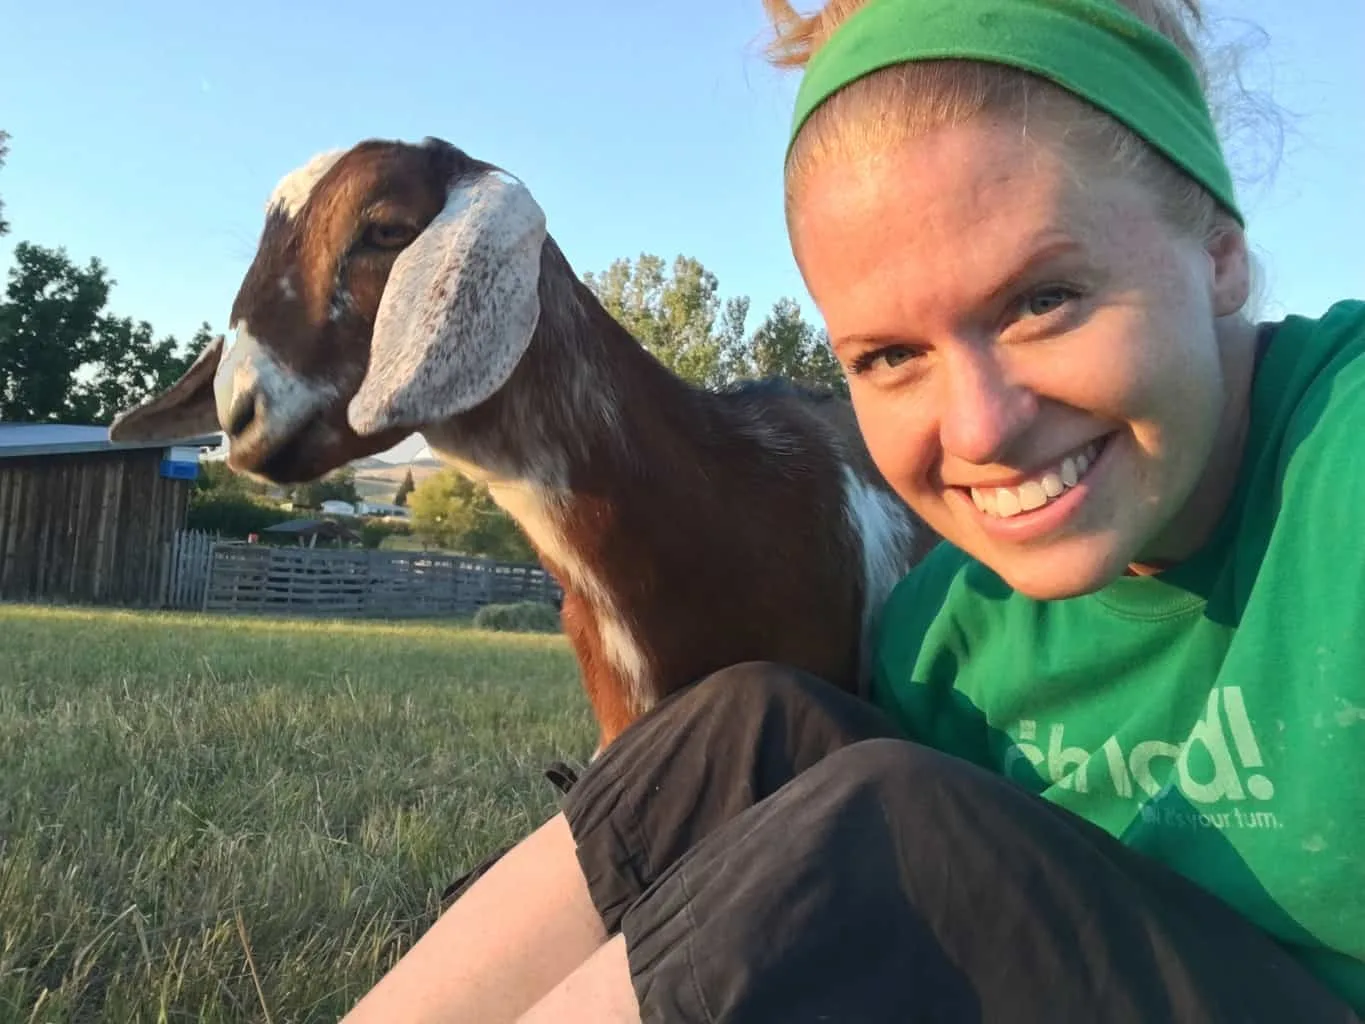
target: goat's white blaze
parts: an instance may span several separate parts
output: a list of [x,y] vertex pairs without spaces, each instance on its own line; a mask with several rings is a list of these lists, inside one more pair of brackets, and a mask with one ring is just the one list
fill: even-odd
[[870,676],[873,636],[876,620],[882,606],[896,584],[908,568],[908,550],[914,534],[914,526],[905,509],[896,498],[858,475],[852,467],[846,464],[842,467],[846,513],[862,550],[864,592],[859,677],[860,688],[866,689]]
[[583,561],[568,543],[563,531],[558,511],[561,505],[553,490],[528,481],[487,480],[490,492],[496,502],[518,521],[545,557],[560,567],[576,590],[587,598],[593,608],[604,656],[625,682],[632,712],[642,713],[650,709],[652,702],[646,700],[644,683],[648,673],[648,664],[644,653],[613,597],[587,563]]
[[214,381],[215,400],[220,423],[228,423],[238,395],[254,391],[260,396],[265,421],[258,435],[252,439],[252,444],[268,448],[294,433],[299,425],[339,397],[339,390],[332,383],[304,378],[284,365],[251,332],[245,320],[233,325],[231,340],[226,339]]
[[272,193],[267,204],[267,212],[279,210],[292,219],[306,203],[317,183],[344,154],[345,150],[337,149],[318,154],[301,167],[292,171],[281,179]]

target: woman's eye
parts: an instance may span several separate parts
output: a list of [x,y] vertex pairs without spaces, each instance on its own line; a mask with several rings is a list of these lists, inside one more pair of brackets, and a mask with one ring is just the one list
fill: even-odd
[[1037,289],[1028,293],[1021,298],[1018,311],[1021,316],[1044,316],[1053,312],[1078,296],[1077,290],[1061,285],[1053,285]]
[[914,358],[916,354],[913,350],[902,346],[891,346],[869,351],[859,354],[852,362],[850,369],[854,375],[866,373],[876,368],[878,363],[882,363],[889,369],[894,369]]

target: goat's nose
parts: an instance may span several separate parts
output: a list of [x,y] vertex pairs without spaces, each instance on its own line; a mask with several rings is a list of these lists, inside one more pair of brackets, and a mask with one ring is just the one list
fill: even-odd
[[259,411],[259,391],[254,387],[242,391],[235,395],[230,410],[226,427],[229,437],[239,437],[246,432],[257,419]]

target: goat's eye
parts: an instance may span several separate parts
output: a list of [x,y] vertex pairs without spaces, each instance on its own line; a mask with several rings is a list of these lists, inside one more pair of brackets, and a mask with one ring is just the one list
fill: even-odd
[[370,248],[389,250],[401,248],[410,243],[417,235],[417,230],[410,225],[398,223],[383,223],[375,222],[366,226],[361,240],[363,245]]

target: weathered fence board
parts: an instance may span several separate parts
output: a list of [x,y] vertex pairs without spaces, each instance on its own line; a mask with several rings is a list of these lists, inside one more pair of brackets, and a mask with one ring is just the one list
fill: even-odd
[[557,604],[563,595],[555,579],[539,566],[437,552],[313,549],[225,542],[199,535],[181,534],[167,600],[168,606],[213,612],[342,617],[467,617],[486,604],[531,600]]
[[210,561],[215,544],[219,541],[218,535],[200,531],[181,530],[176,534],[169,563],[170,569],[163,603],[167,608],[202,610],[207,594]]

